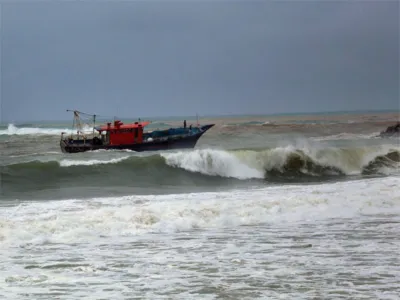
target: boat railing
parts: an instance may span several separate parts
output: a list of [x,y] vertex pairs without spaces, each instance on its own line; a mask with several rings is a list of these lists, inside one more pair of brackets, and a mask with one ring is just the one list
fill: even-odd
[[82,131],[77,131],[76,133],[72,133],[62,132],[61,135],[61,140],[63,140],[69,143],[74,142],[72,143],[82,144],[83,142],[84,146],[88,141],[92,141],[94,138],[99,136],[99,133],[95,133],[91,131],[86,131],[88,132]]

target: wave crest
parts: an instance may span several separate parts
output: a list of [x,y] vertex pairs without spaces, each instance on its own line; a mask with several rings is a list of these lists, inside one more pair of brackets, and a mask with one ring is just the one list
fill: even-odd
[[320,176],[351,175],[387,173],[388,169],[397,170],[399,166],[400,158],[400,154],[399,150],[382,147],[343,149],[338,148],[316,149],[312,148],[298,149],[291,146],[279,148],[269,149],[261,151],[247,150],[233,151],[231,152],[219,150],[199,150],[187,152],[180,152],[168,154],[162,154],[166,161],[167,165],[193,172],[197,172],[208,175],[226,177],[232,177],[240,179],[261,178],[270,178],[276,176]]
[[[95,176],[104,177],[105,174],[114,178],[121,178],[122,174],[128,178],[132,176],[147,176],[148,180],[155,181],[157,176],[166,176],[173,181],[175,175],[176,180],[193,176],[199,176],[233,178],[241,180],[258,179],[272,180],[276,177],[294,179],[304,177],[316,177],[385,174],[398,172],[400,165],[400,149],[387,147],[373,147],[342,149],[338,148],[327,148],[321,149],[304,147],[300,149],[292,146],[260,150],[240,150],[232,151],[205,149],[156,154],[145,156],[139,156],[135,153],[124,152],[124,156],[104,159],[94,154],[95,159],[82,159],[82,157],[44,161],[37,160],[8,165],[1,169],[2,176],[12,176],[15,180],[19,177],[41,177],[45,171],[47,176],[60,176],[65,177],[88,174]],[[189,172],[193,175],[185,174],[181,172]]]
[[166,163],[170,166],[184,169],[188,171],[201,173],[206,175],[228,177],[232,177],[240,179],[261,178],[265,177],[262,171],[248,165],[233,153],[221,150],[194,150],[196,151],[161,154],[161,156],[165,158]]

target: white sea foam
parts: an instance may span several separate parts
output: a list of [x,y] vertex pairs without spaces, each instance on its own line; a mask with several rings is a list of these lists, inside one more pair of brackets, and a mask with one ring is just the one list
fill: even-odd
[[47,151],[49,152],[35,153],[30,153],[24,154],[12,155],[8,156],[11,158],[24,157],[28,157],[43,156],[54,155],[54,154],[58,155],[62,154],[60,152],[52,151]]
[[315,185],[294,185],[213,193],[137,196],[26,203],[15,207],[3,207],[0,211],[0,279],[0,295],[5,299],[51,298],[50,291],[65,299],[92,298],[122,299],[128,297],[142,297],[153,299],[167,297],[179,299],[229,297],[240,299],[278,299],[285,295],[290,299],[318,298],[395,299],[400,271],[398,259],[400,210],[400,177],[383,178]]
[[376,179],[342,182],[322,185],[273,187],[225,192],[140,196],[128,196],[116,198],[97,198],[90,200],[71,200],[25,204],[12,208],[6,208],[1,210],[2,223],[0,227],[1,240],[11,242],[32,242],[38,239],[57,242],[76,242],[88,239],[96,239],[101,235],[110,236],[138,234],[148,232],[174,232],[196,228],[219,228],[243,225],[253,225],[279,222],[310,222],[333,218],[352,218],[371,213],[400,213],[400,177],[390,177],[382,179]]
[[[27,127],[23,127],[19,128],[13,124],[9,124],[7,129],[5,130],[0,130],[0,135],[59,135],[63,132],[68,133],[66,134],[76,133],[76,130],[72,130],[67,128],[62,129],[56,128],[49,128]],[[83,129],[84,132],[90,132],[94,129],[93,128],[86,126]]]
[[118,163],[125,160],[129,158],[129,156],[124,156],[126,157],[115,158],[108,160],[75,160],[69,159],[61,160],[58,164],[62,167],[81,166],[89,166],[107,164],[113,164]]

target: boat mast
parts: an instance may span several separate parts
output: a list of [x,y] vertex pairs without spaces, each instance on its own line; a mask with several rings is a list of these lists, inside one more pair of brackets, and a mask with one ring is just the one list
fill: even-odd
[[93,116],[93,136],[94,134],[94,130],[96,118],[96,115],[89,114],[75,110],[71,110],[67,109],[67,112],[73,112],[74,114],[73,125],[73,129],[76,125],[78,138],[79,140],[79,132],[81,132],[83,136],[84,135],[83,132],[80,115],[81,114],[88,116]]
[[95,124],[96,119],[96,115],[94,113],[93,118],[93,138],[94,138]]

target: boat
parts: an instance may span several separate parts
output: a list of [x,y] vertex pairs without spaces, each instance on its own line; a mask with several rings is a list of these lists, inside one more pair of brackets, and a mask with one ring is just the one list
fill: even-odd
[[88,134],[83,131],[80,115],[82,114],[89,115],[75,110],[74,111],[74,124],[77,127],[76,136],[72,134],[66,137],[65,132],[62,133],[60,143],[61,151],[65,153],[75,153],[98,150],[130,150],[139,152],[146,151],[154,151],[176,149],[185,149],[194,148],[200,137],[216,124],[214,124],[192,126],[186,127],[186,120],[183,127],[172,128],[161,130],[145,131],[145,127],[151,123],[150,121],[139,121],[125,124],[118,119],[100,126],[95,126],[96,115],[93,115],[93,130]]

